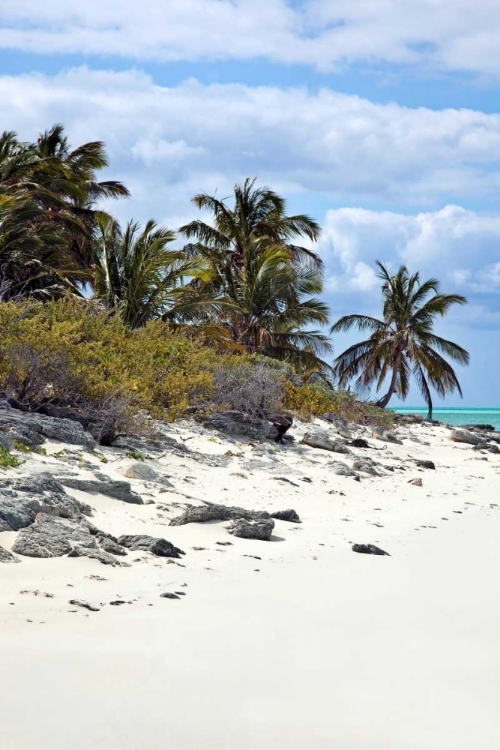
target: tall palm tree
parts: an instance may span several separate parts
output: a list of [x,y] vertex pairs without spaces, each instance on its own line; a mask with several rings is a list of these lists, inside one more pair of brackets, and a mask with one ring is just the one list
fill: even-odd
[[187,316],[189,305],[196,306],[197,300],[192,300],[193,292],[185,292],[185,282],[186,278],[203,277],[203,268],[197,259],[188,259],[182,251],[170,249],[170,245],[176,238],[175,232],[157,225],[150,219],[142,229],[137,222],[130,221],[123,231],[117,222],[105,213],[97,217],[98,234],[95,243],[94,296],[121,317],[124,322],[134,328],[141,327],[151,320],[161,318],[173,318],[174,314]]
[[[212,224],[199,220],[191,222],[180,229],[192,242],[184,248],[187,256],[199,258],[211,270],[208,281],[195,280],[191,286],[214,301],[217,321],[227,329],[232,340],[250,351],[290,361],[308,368],[314,363],[316,367],[325,368],[327,364],[320,358],[332,351],[327,337],[317,330],[307,330],[310,324],[326,324],[328,320],[327,306],[311,295],[319,294],[322,289],[323,262],[314,251],[298,243],[303,237],[312,242],[319,238],[320,226],[307,215],[287,216],[285,200],[266,187],[258,188],[254,180],[246,179],[243,185],[235,185],[233,205],[206,194],[195,195],[193,202],[198,208],[211,214]],[[208,317],[213,310],[205,309]]]
[[406,266],[401,266],[396,274],[391,275],[383,264],[378,261],[379,277],[382,281],[383,315],[381,320],[360,314],[345,316],[339,319],[331,329],[331,333],[344,332],[356,327],[361,331],[371,333],[369,338],[350,347],[335,360],[334,371],[341,385],[345,385],[353,378],[357,377],[356,386],[363,390],[375,384],[378,392],[386,380],[390,377],[388,391],[376,404],[385,408],[395,394],[404,400],[408,394],[412,375],[415,379],[428,408],[428,418],[432,418],[433,405],[431,387],[442,397],[449,392],[457,391],[462,396],[462,391],[456,373],[442,354],[461,365],[469,364],[469,353],[457,344],[437,336],[434,332],[434,322],[437,317],[443,317],[454,304],[464,305],[467,301],[462,295],[440,293],[438,280],[432,278],[422,283],[418,273],[410,275]]

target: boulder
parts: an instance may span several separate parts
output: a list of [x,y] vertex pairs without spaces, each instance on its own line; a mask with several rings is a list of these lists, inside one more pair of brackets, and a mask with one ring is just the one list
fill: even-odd
[[500,450],[498,446],[494,443],[490,444],[487,447],[488,452],[493,453],[491,454],[496,454],[500,453]]
[[182,550],[176,547],[165,539],[152,537],[147,535],[125,535],[118,538],[118,544],[131,550],[151,552],[153,554],[160,557],[177,558],[185,554]]
[[205,416],[202,420],[203,425],[207,428],[214,429],[229,435],[235,435],[244,437],[248,439],[262,441],[266,439],[270,430],[270,423],[266,420],[253,417],[243,412],[235,410],[226,410]]
[[32,447],[43,443],[46,438],[83,446],[90,449],[95,448],[95,441],[91,434],[84,430],[81,424],[72,420],[51,417],[36,413],[24,412],[13,408],[4,401],[0,410],[0,431],[6,433],[13,439],[17,439]]
[[332,440],[330,436],[326,431],[318,431],[312,432],[307,432],[302,439],[302,444],[315,448],[343,454],[349,454],[350,452],[346,441],[342,440]]
[[292,523],[301,523],[300,517],[298,515],[295,510],[291,509],[285,509],[287,510],[278,511],[271,514],[271,518]]
[[270,541],[271,536],[275,525],[274,521],[270,518],[266,519],[251,520],[239,518],[232,521],[228,529],[229,533],[236,537],[246,539],[253,539],[265,541]]
[[78,519],[92,512],[90,506],[71,497],[67,494],[59,481],[49,474],[39,474],[28,478],[0,479],[0,530],[15,531],[31,525],[35,520],[36,515],[41,512],[71,519]]
[[370,459],[365,458],[361,458],[353,461],[353,470],[363,472],[369,474],[373,476],[380,476],[376,469],[376,464]]
[[248,520],[270,519],[270,514],[264,511],[253,511],[237,507],[233,507],[215,504],[206,504],[202,506],[193,506],[188,508],[179,516],[170,521],[170,526],[179,526],[191,523],[201,523],[213,521],[225,521],[242,518]]
[[427,460],[416,459],[415,462],[417,466],[417,467],[422,468],[433,470],[437,469],[433,461]]
[[110,554],[120,556],[125,556],[128,554],[126,549],[108,536],[99,534],[97,537],[98,542],[101,549]]
[[156,481],[158,478],[158,473],[152,467],[145,463],[140,461],[134,461],[125,466],[122,472],[125,477],[145,481]]
[[131,490],[131,486],[129,482],[122,480],[114,480],[102,474],[96,474],[96,479],[81,479],[70,477],[60,477],[60,481],[67,487],[89,493],[94,494],[100,494],[117,499],[128,503],[141,505],[144,504],[142,498]]
[[21,561],[15,557],[12,553],[0,546],[0,564],[18,563]]
[[70,553],[74,546],[92,548],[96,547],[94,539],[87,529],[73,521],[57,518],[41,513],[34,524],[21,530],[13,546],[13,551],[24,556],[42,558],[59,557]]
[[333,474],[340,476],[344,476],[348,477],[355,476],[355,471],[346,464],[340,461],[332,461],[327,464],[328,469],[330,469]]
[[387,552],[372,544],[355,544],[351,547],[353,551],[358,553],[376,555],[391,556]]
[[68,557],[74,558],[79,557],[85,557],[96,560],[102,564],[109,565],[113,567],[131,567],[130,564],[123,561],[119,561],[114,555],[97,548],[81,547],[77,545],[69,552]]
[[484,443],[483,439],[469,432],[462,430],[453,430],[450,434],[450,440],[460,443],[469,444],[475,446]]

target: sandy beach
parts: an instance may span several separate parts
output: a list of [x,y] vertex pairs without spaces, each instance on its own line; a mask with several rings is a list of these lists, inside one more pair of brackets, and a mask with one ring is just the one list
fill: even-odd
[[[360,432],[373,447],[341,455],[299,444],[311,425],[300,424],[291,430],[296,442],[283,447],[235,439],[186,422],[166,428],[169,436],[190,449],[184,456],[158,452],[143,463],[156,471],[156,481],[129,479],[133,491],[151,504],[139,505],[65,486],[67,494],[92,506],[91,524],[112,534],[146,534],[166,539],[187,554],[167,559],[129,549],[126,567],[113,567],[88,558],[17,556],[21,563],[0,565],[0,656],[4,678],[0,692],[0,746],[6,750],[98,750],[159,750],[170,746],[184,750],[302,748],[352,750],[490,750],[500,742],[500,650],[496,571],[500,536],[500,456],[451,442],[449,428],[417,424],[396,429],[401,445],[375,440],[364,427]],[[30,456],[19,469],[5,471],[0,479],[51,471],[65,485],[58,468],[69,466],[76,477],[89,480],[96,472],[120,480],[132,462],[125,449],[102,449],[106,464],[84,449],[48,441],[47,456]],[[224,522],[168,524],[188,506],[208,502],[270,512],[292,508],[300,515],[300,525],[277,520],[270,542],[233,537]],[[348,467],[365,455],[376,461],[376,475],[338,476],[330,462],[341,461]],[[376,544],[391,556],[354,554],[354,543]],[[9,551],[20,532],[0,532],[0,546]],[[416,460],[432,460],[436,470],[417,467]],[[335,428],[319,421],[312,427],[335,434]],[[97,612],[70,604],[71,599],[89,603]],[[162,593],[176,594],[177,600],[160,597]]]

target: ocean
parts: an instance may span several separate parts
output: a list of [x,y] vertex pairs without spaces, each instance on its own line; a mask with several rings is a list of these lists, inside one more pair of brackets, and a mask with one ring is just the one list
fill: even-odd
[[[458,407],[450,408],[435,408],[433,411],[433,419],[457,426],[469,424],[489,424],[495,427],[496,430],[500,430],[500,408],[462,408]],[[427,417],[427,409],[418,407],[397,407],[392,410],[402,414],[418,414],[424,417]]]

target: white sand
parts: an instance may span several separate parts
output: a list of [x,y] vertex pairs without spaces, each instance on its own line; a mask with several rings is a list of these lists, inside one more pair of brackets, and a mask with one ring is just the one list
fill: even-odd
[[[169,528],[168,520],[181,512],[185,497],[131,480],[135,490],[153,492],[157,505],[133,506],[109,498],[68,491],[92,504],[95,525],[113,533],[148,533],[166,538],[187,551],[180,565],[131,551],[132,568],[111,568],[87,559],[23,559],[20,565],[0,565],[0,749],[5,750],[233,750],[275,749],[370,750],[492,750],[500,745],[500,607],[498,597],[500,534],[500,456],[488,455],[487,461],[469,448],[450,443],[447,429],[416,427],[406,432],[431,444],[426,446],[409,439],[382,452],[355,450],[385,464],[409,468],[359,482],[329,473],[326,464],[333,459],[352,464],[352,458],[297,446],[270,452],[267,459],[250,448],[185,425],[172,431],[188,439],[189,448],[205,453],[243,452],[228,468],[211,468],[188,459],[167,456],[160,464],[178,491],[196,498],[260,509],[295,508],[304,522],[299,526],[278,521],[271,543],[234,539],[220,523]],[[351,542],[372,542],[392,553],[390,558],[352,553]],[[438,471],[418,470],[408,457],[434,459]],[[70,598],[84,599],[102,608],[95,614],[68,604]],[[124,461],[97,467],[118,478]],[[163,591],[186,591],[179,602],[159,598]],[[0,545],[10,547],[16,535],[1,533]],[[267,468],[244,468],[249,459],[269,464]],[[119,597],[133,603],[115,607],[108,604]],[[423,488],[407,484],[415,476],[423,479]],[[274,476],[290,478],[298,487],[274,480]],[[23,590],[53,593],[49,599]]]

